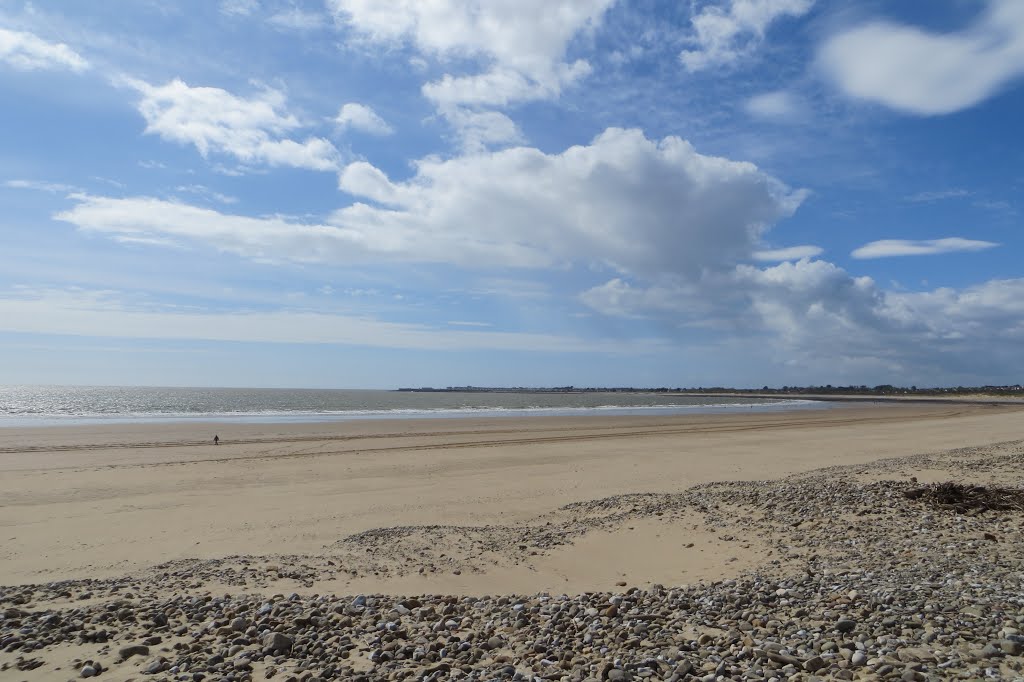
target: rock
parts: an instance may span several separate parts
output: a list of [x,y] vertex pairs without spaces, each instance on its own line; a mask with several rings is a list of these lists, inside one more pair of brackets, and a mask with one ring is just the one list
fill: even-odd
[[857,626],[857,622],[851,619],[842,618],[838,620],[836,624],[836,630],[842,633],[848,633],[854,630]]
[[124,646],[118,649],[118,653],[122,661],[135,656],[145,656],[149,655],[149,647],[139,644],[131,645]]
[[862,651],[855,651],[850,660],[851,665],[855,667],[859,667],[864,665],[868,659],[867,655]]
[[827,667],[827,663],[819,656],[815,656],[804,662],[804,669],[809,672],[815,672],[823,668]]
[[291,637],[278,632],[266,633],[262,640],[263,648],[272,651],[290,651],[293,645],[293,641]]
[[998,646],[1005,654],[1013,656],[1021,656],[1024,652],[1024,642],[1015,640],[1003,639],[1005,640],[1000,640],[996,643]]
[[88,678],[93,677],[97,674],[97,670],[91,665],[86,665],[82,667],[80,673],[80,677],[84,678]]
[[502,639],[496,636],[495,636],[488,639],[487,644],[488,649],[493,650],[501,649],[505,645]]
[[234,618],[229,625],[232,631],[239,632],[244,632],[247,628],[247,624],[246,620],[240,617]]
[[990,642],[984,646],[980,654],[981,657],[987,659],[1003,657],[1005,653],[999,644],[994,642]]

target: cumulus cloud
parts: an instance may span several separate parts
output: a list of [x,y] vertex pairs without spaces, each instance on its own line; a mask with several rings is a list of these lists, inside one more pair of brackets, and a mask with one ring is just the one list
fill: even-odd
[[494,145],[520,143],[524,141],[524,136],[513,120],[501,112],[491,111],[473,111],[462,107],[445,110],[444,115],[458,132],[461,140],[463,149],[472,152],[480,152]]
[[381,171],[365,161],[348,165],[340,174],[340,188],[363,200],[334,212],[322,225],[297,224],[280,219],[233,216],[191,206],[142,197],[119,199],[79,195],[76,206],[56,216],[84,229],[107,233],[183,238],[205,242],[223,250],[253,258],[341,263],[371,260],[437,262],[472,267],[555,267],[571,263],[598,264],[633,274],[652,275],[662,272],[689,278],[749,258],[767,227],[796,210],[804,196],[750,164],[698,154],[688,142],[674,136],[655,142],[636,130],[608,129],[589,145],[572,147],[557,155],[523,147],[447,159],[428,158],[417,162],[415,175],[405,182],[393,182]]
[[1012,80],[1024,74],[1024,4],[1016,0],[990,0],[986,9],[973,24],[960,31],[945,33],[930,32],[916,27],[885,21],[876,21],[838,33],[823,44],[818,57],[825,74],[848,96],[875,102],[905,113],[920,115],[947,114],[971,107],[990,97]]
[[868,243],[856,249],[851,253],[852,257],[859,259],[869,259],[902,256],[934,255],[957,252],[971,252],[989,249],[1000,245],[993,242],[960,238],[945,238],[932,240],[880,240]]
[[494,2],[478,0],[441,0],[434,2],[404,0],[382,3],[375,0],[327,0],[339,19],[367,38],[376,41],[408,40],[424,54],[443,58],[479,57],[504,70],[520,74],[537,83],[553,83],[559,80],[558,71],[569,41],[580,32],[596,25],[614,0],[525,0]]
[[404,183],[384,183],[385,176],[362,165],[351,183],[342,175],[342,189],[375,201],[386,196],[386,208],[359,204],[337,211],[330,222],[366,235],[368,240],[393,248],[410,243],[419,254],[441,253],[464,264],[546,267],[567,262],[603,263],[624,272],[693,273],[749,256],[757,237],[771,224],[793,212],[805,196],[749,164],[701,155],[687,142],[674,136],[653,142],[636,130],[608,129],[587,146],[574,146],[559,154],[546,154],[536,149],[523,147],[446,159],[420,160],[415,176]]
[[520,141],[518,130],[507,118],[499,119],[488,110],[535,100],[552,99],[590,73],[591,65],[584,60],[566,61],[566,52],[573,37],[597,26],[614,0],[525,0],[490,2],[479,0],[440,0],[433,2],[406,0],[384,3],[373,0],[327,0],[339,21],[367,40],[386,43],[408,42],[423,55],[451,64],[473,59],[479,66],[475,73],[449,74],[423,85],[422,92],[465,140],[467,149]]
[[757,261],[768,262],[774,262],[796,260],[807,258],[813,258],[821,255],[824,251],[821,247],[810,245],[795,246],[777,249],[760,250],[753,253],[753,259]]
[[727,2],[707,5],[691,19],[693,32],[688,41],[694,47],[680,52],[680,59],[686,70],[692,73],[719,66],[730,65],[751,54],[762,40],[771,24],[783,17],[799,17],[807,13],[813,5],[814,0],[725,0]]
[[302,127],[301,122],[286,110],[286,99],[283,93],[267,88],[248,99],[215,87],[193,87],[178,78],[162,86],[154,86],[139,80],[128,80],[128,84],[142,95],[137,109],[147,122],[146,132],[158,135],[168,141],[193,145],[205,159],[211,154],[227,154],[246,164],[265,164],[273,166],[285,166],[322,171],[336,170],[339,164],[339,152],[327,139],[310,137],[300,142],[284,136]]
[[384,136],[393,134],[393,128],[370,107],[359,103],[346,103],[340,109],[334,122],[342,129],[352,129],[374,135]]
[[740,268],[739,275],[751,285],[752,308],[763,324],[777,335],[781,352],[797,362],[819,363],[823,368],[840,362],[859,369],[870,366],[891,372],[890,377],[916,381],[957,372],[1003,377],[1024,370],[1018,347],[1024,339],[1024,279],[994,280],[959,290],[944,288],[926,292],[898,293],[883,291],[868,277],[853,277],[836,266],[818,261],[801,261],[763,270]]
[[18,70],[29,71],[55,69],[65,69],[77,72],[82,72],[89,68],[89,63],[75,51],[63,43],[51,43],[32,33],[4,29],[0,27],[0,61]]
[[961,289],[943,288],[920,292],[896,292],[884,290],[870,277],[858,277],[833,264],[819,260],[803,259],[764,267],[739,264],[729,273],[718,273],[681,285],[665,280],[646,286],[629,283],[620,277],[581,293],[580,302],[605,315],[628,318],[659,317],[666,323],[727,329],[734,341],[758,339],[758,349],[790,367],[794,376],[846,378],[861,384],[867,375],[891,382],[917,383],[953,376],[990,376],[1003,381],[1007,375],[1024,371],[1024,358],[1018,351],[1024,339],[1024,279],[993,280]]
[[614,279],[585,291],[579,297],[580,301],[588,307],[605,315],[627,318],[638,318],[653,313],[707,313],[710,309],[705,298],[700,295],[700,290],[696,285],[674,284],[664,284],[647,287],[634,285],[620,278]]

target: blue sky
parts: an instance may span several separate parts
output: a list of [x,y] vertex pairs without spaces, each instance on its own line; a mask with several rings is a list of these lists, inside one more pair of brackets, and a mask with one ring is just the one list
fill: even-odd
[[1024,3],[1010,0],[887,3],[816,0],[304,0],[80,3],[0,0],[0,383],[388,387],[403,385],[634,385],[659,386],[901,383],[943,385],[1020,382],[1024,373],[1024,237],[1021,232],[1024,186]]

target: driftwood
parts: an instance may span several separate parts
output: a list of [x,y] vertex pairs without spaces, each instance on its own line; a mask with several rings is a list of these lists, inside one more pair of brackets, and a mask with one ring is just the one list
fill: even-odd
[[1024,511],[1024,489],[968,485],[951,482],[946,482],[909,489],[904,492],[905,497],[915,500],[920,500],[938,507],[949,509],[962,513],[991,511]]

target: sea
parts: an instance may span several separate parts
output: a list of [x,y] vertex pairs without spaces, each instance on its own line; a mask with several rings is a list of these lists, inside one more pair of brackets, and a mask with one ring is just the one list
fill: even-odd
[[833,406],[828,402],[784,399],[760,399],[678,395],[652,392],[512,392],[452,391],[424,392],[381,390],[148,387],[77,386],[0,386],[0,427],[122,423],[193,422],[279,423],[296,422],[318,422],[371,419],[603,415],[658,415],[790,410],[795,409],[826,409]]

